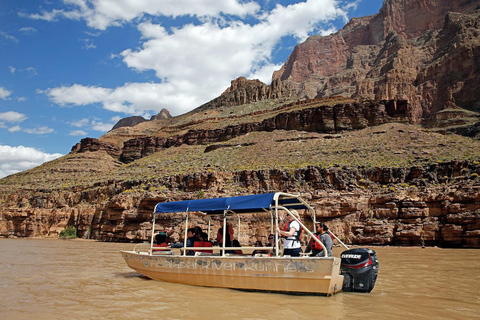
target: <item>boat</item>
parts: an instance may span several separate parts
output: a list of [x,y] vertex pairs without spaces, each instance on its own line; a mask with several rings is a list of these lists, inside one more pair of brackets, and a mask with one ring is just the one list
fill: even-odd
[[[271,231],[275,234],[279,223],[279,213],[286,214],[299,223],[302,229],[322,246],[326,255],[326,248],[301,221],[291,211],[296,210],[304,210],[309,213],[315,224],[315,210],[297,195],[278,192],[265,194],[231,197],[165,202],[156,205],[153,213],[152,234],[150,244],[138,244],[132,251],[120,251],[129,267],[151,279],[200,286],[259,291],[301,294],[313,294],[330,296],[342,291],[344,276],[341,272],[341,257],[314,257],[304,256],[298,257],[282,256],[279,241],[270,247],[262,247],[262,250],[270,250],[275,254],[257,254],[253,255],[233,254],[233,250],[248,251],[259,247],[227,247],[225,243],[227,228],[223,228],[223,243],[212,247],[187,247],[187,233],[190,214],[194,213],[223,219],[224,225],[236,215],[239,223],[245,214],[264,213],[271,218]],[[185,239],[181,249],[168,248],[154,249],[155,220],[157,215],[168,213],[185,213]],[[195,255],[187,255],[187,250],[196,250]],[[199,252],[203,250],[211,250],[211,253]],[[349,254],[350,264],[354,263]],[[347,249],[349,248],[337,238]]]

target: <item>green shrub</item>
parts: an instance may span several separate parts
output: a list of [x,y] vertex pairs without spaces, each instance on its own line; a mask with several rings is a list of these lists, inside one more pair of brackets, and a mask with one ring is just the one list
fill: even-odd
[[62,238],[68,239],[72,239],[77,237],[76,233],[77,231],[75,227],[73,226],[67,226],[67,228],[66,228],[60,232],[59,237]]

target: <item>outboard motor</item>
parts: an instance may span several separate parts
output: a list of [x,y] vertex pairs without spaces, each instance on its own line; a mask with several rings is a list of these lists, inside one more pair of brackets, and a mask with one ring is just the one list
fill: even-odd
[[374,287],[377,278],[378,270],[378,266],[379,266],[375,251],[367,248],[357,248],[348,250],[341,253],[341,274],[344,275],[344,280],[342,290],[348,292],[370,292]]

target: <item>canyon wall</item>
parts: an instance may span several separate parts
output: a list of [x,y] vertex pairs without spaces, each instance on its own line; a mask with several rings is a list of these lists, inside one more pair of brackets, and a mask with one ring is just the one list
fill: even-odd
[[408,100],[414,108],[422,110],[421,116],[425,119],[441,110],[451,108],[461,108],[478,112],[480,108],[480,71],[480,1],[459,1],[441,0],[435,1],[387,0],[378,14],[372,16],[352,19],[343,29],[334,34],[325,37],[316,35],[309,38],[303,43],[298,45],[281,69],[273,73],[273,80],[282,80],[295,87],[300,97],[311,98],[338,95],[360,99],[375,99],[380,100],[401,99]]
[[[155,203],[191,198],[230,196],[238,195],[238,189],[247,190],[251,193],[264,193],[276,190],[301,194],[315,209],[317,220],[326,222],[335,233],[348,244],[369,245],[434,245],[446,247],[480,247],[480,165],[476,162],[463,161],[407,168],[378,168],[370,169],[333,167],[329,168],[313,167],[291,171],[269,170],[230,172],[214,172],[166,177],[153,181],[110,182],[90,190],[74,192],[57,191],[45,192],[34,191],[2,192],[0,198],[3,204],[0,208],[0,236],[6,237],[57,236],[67,225],[76,226],[80,237],[105,241],[146,241],[150,238],[152,213]],[[234,224],[240,243],[252,243],[257,239],[264,241],[270,230],[269,218],[261,214],[254,214],[244,219],[238,231],[235,218]],[[156,230],[172,227],[176,230],[174,240],[179,240],[184,231],[183,214],[166,214],[158,217]],[[199,216],[192,218],[192,223],[207,229],[208,221]],[[311,227],[313,222],[309,216],[303,216],[304,223]],[[163,188],[170,191],[160,192],[155,191]]]

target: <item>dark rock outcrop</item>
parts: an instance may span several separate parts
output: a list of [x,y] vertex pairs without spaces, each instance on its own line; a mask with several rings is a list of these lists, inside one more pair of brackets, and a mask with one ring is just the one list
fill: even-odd
[[118,121],[113,127],[112,130],[114,130],[123,127],[132,127],[140,123],[147,121],[146,119],[140,116],[130,116],[132,117],[123,118]]
[[70,153],[81,153],[89,151],[90,152],[95,152],[100,150],[104,150],[110,155],[115,158],[117,158],[121,155],[122,151],[119,147],[111,143],[101,141],[95,138],[84,138],[78,143],[73,146]]

